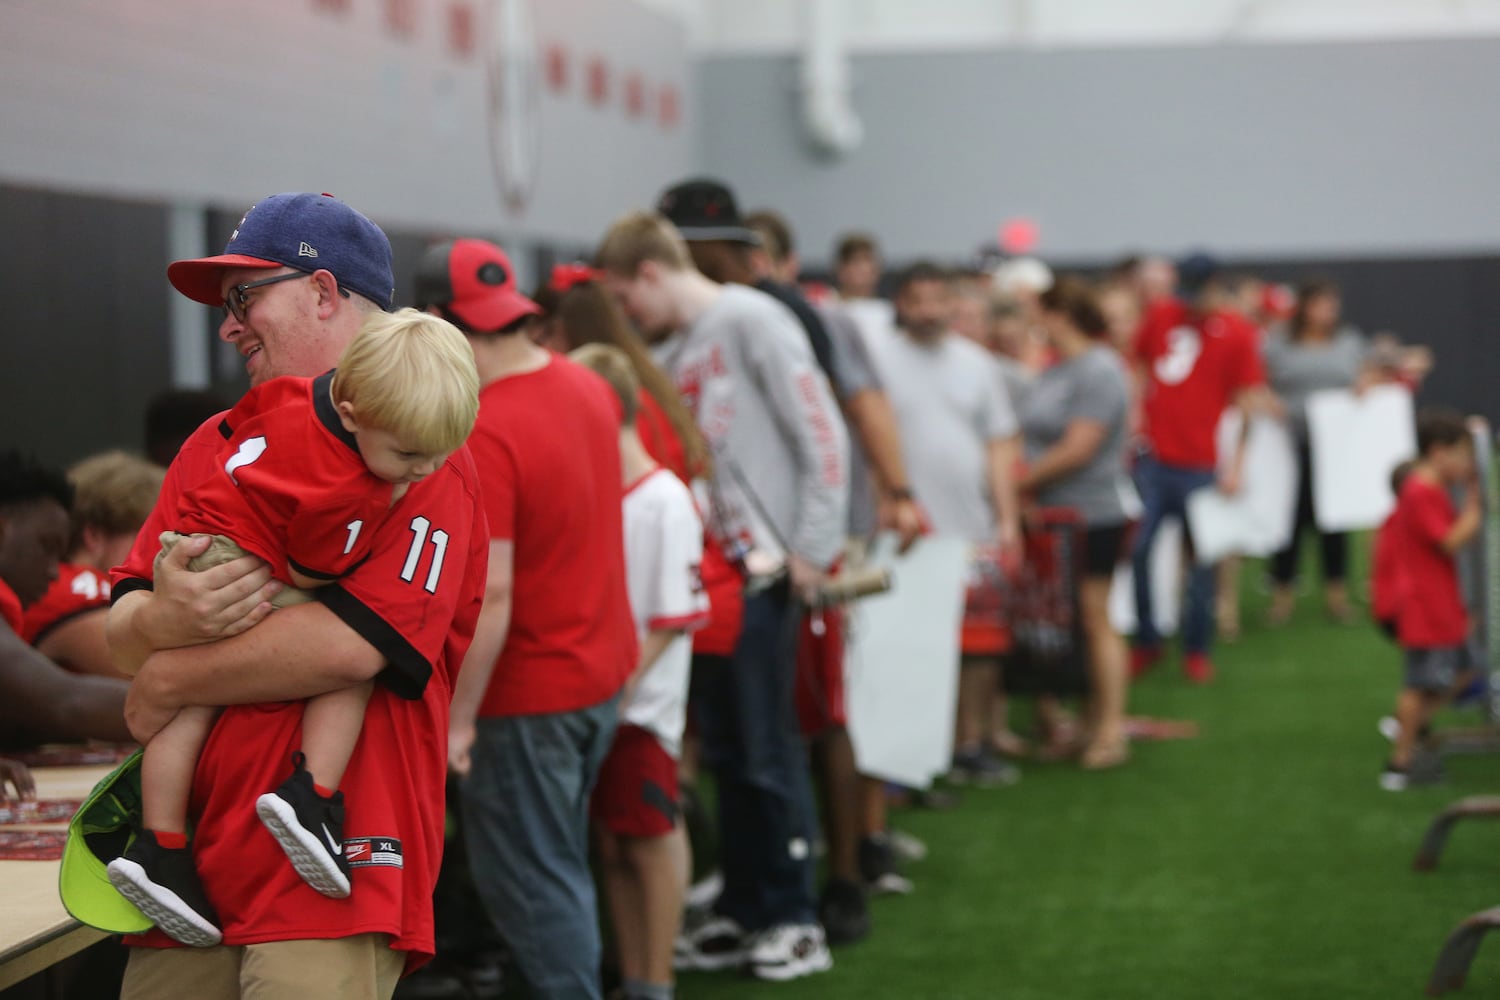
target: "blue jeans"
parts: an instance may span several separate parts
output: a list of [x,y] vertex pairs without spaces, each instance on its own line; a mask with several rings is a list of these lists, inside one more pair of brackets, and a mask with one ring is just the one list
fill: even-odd
[[794,706],[796,612],[784,586],[746,597],[742,633],[732,658],[705,663],[696,684],[696,706],[704,759],[716,780],[723,892],[714,909],[752,932],[785,923],[814,922],[814,812],[806,755]]
[[599,769],[611,744],[617,721],[618,696],[587,709],[561,713],[480,719],[472,756],[472,770],[462,785],[465,831],[470,866],[478,892],[534,998],[599,998],[600,947],[594,884],[589,865],[589,801]]
[[[1166,465],[1150,455],[1143,455],[1137,463],[1135,479],[1145,508],[1131,554],[1138,625],[1134,643],[1138,647],[1153,648],[1162,644],[1155,621],[1152,597],[1150,555],[1153,542],[1162,523],[1169,517],[1179,518],[1191,548],[1190,534],[1187,529],[1186,502],[1190,494],[1215,483],[1215,471]],[[1212,639],[1215,583],[1214,569],[1190,558],[1182,629],[1184,650],[1189,654],[1207,652]]]

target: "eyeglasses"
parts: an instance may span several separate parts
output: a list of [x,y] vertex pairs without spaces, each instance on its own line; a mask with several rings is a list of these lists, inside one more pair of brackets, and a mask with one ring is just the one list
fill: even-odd
[[[243,323],[246,318],[249,301],[247,294],[250,290],[294,279],[312,277],[316,272],[291,271],[292,272],[248,283],[233,286],[224,296],[223,307],[226,313],[233,316],[236,320]],[[351,293],[340,286],[337,291],[347,299]]]

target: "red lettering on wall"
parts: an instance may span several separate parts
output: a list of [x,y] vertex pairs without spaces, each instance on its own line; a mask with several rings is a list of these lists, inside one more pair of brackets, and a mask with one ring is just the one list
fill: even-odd
[[658,96],[658,122],[663,128],[670,129],[675,128],[679,123],[681,113],[677,88],[670,84],[666,84],[661,87]]
[[568,87],[570,65],[567,51],[560,43],[548,46],[545,57],[546,75],[548,85],[554,92],[561,92],[566,91]]
[[384,9],[386,27],[390,34],[401,39],[409,39],[415,35],[417,24],[417,0],[385,0]]
[[639,73],[632,73],[627,76],[625,83],[625,109],[628,116],[633,118],[638,117],[642,114],[645,108],[645,86],[644,81]]
[[466,2],[449,3],[447,19],[447,37],[449,49],[453,55],[461,59],[468,59],[475,51],[475,18],[473,6]]
[[587,72],[588,83],[587,88],[589,101],[596,105],[604,105],[609,100],[609,75],[608,68],[602,57],[596,56],[589,61]]

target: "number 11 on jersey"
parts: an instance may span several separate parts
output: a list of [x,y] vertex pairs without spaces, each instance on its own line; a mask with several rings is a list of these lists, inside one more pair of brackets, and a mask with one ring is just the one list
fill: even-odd
[[423,588],[430,593],[436,594],[449,539],[448,532],[441,530],[431,531],[431,521],[425,517],[417,516],[410,521],[409,529],[413,534],[413,539],[400,576],[403,581],[410,583],[414,581],[422,554],[430,535],[433,552],[432,560]]

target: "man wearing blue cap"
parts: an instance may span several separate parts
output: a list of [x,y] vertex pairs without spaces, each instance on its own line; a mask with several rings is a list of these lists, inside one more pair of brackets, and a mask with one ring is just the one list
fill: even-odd
[[[159,501],[126,562],[116,570],[109,638],[119,666],[136,675],[126,710],[132,733],[144,743],[186,705],[226,706],[196,766],[193,800],[193,860],[224,929],[222,946],[178,949],[157,932],[134,940],[123,996],[390,996],[400,974],[433,954],[431,899],[442,843],[445,732],[452,682],[473,630],[485,579],[487,535],[474,466],[464,449],[409,491],[378,531],[370,558],[309,602],[268,617],[276,586],[261,559],[248,557],[196,574],[187,565],[209,542],[197,536],[157,560],[157,535],[173,521],[183,491],[213,473],[225,430],[214,417],[189,438],[171,467]],[[333,367],[369,313],[390,308],[393,286],[389,242],[370,220],[331,196],[300,193],[269,196],[247,211],[221,255],[172,264],[167,277],[188,298],[225,309],[218,335],[241,352],[253,386],[282,375],[318,376]],[[255,815],[253,792],[271,791],[300,739],[301,700],[373,679],[377,681],[345,780],[351,801],[340,851],[348,859],[353,887],[348,899],[322,897],[298,878]]]

